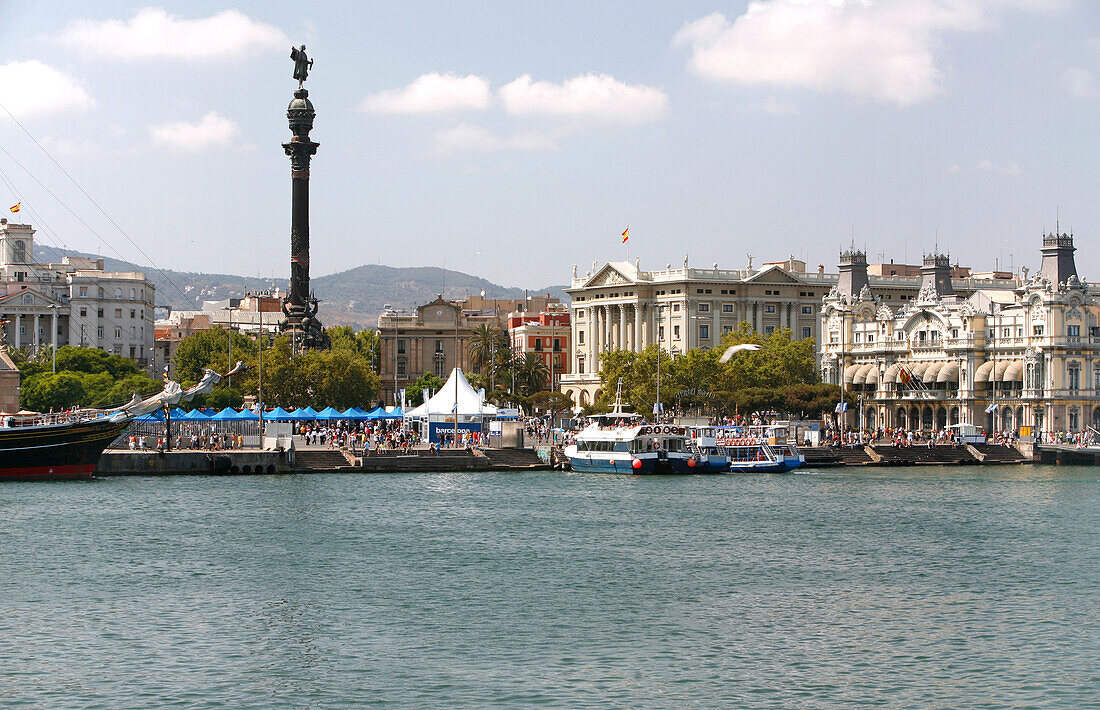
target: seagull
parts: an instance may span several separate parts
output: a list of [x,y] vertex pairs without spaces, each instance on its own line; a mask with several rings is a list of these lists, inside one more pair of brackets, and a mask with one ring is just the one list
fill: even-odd
[[763,349],[761,345],[749,343],[742,343],[744,344],[733,345],[727,348],[722,355],[719,360],[720,363],[727,363],[736,352],[746,351],[754,351]]

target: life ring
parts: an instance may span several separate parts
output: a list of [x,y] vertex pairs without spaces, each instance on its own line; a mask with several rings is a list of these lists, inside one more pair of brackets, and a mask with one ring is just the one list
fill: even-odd
[[653,444],[653,450],[655,451],[660,450],[661,446],[660,442],[658,439],[654,439]]

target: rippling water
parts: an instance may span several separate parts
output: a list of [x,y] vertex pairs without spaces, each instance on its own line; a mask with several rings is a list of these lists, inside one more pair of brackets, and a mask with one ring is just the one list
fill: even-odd
[[0,707],[93,708],[597,707],[602,708],[929,708],[1082,707],[1100,702],[1100,469],[939,467],[926,469],[834,470],[787,475],[644,478],[543,473],[140,478],[0,486]]

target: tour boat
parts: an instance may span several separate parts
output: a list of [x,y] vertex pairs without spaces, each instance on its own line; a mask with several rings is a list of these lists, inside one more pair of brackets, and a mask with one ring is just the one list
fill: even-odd
[[737,473],[760,472],[785,472],[799,467],[805,463],[805,457],[798,450],[793,440],[789,439],[789,427],[785,422],[766,425],[748,426],[709,426],[691,427],[695,447],[703,451],[714,450],[728,460],[728,470]]
[[[167,381],[162,392],[145,399],[135,395],[128,404],[112,409],[87,409],[55,414],[25,413],[0,417],[0,480],[15,479],[67,479],[90,478],[104,450],[118,437],[124,433],[134,418],[183,401],[190,401],[195,395],[208,393],[223,376],[207,369],[203,378],[196,386],[184,390],[174,381]],[[239,362],[229,374],[237,374],[245,369]]]
[[563,449],[574,471],[588,472],[647,474],[674,474],[715,473],[723,471],[727,464],[724,457],[711,457],[694,447],[687,428],[675,425],[647,424],[640,415],[622,410],[620,382],[614,407],[610,413],[591,416],[589,424],[576,435],[574,442]]

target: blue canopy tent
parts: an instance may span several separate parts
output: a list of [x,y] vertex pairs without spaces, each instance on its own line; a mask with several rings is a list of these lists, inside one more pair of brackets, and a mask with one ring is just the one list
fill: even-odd
[[299,410],[309,419],[317,419],[318,412],[311,407],[307,406],[306,408]]
[[212,421],[231,421],[237,418],[236,414],[237,414],[236,410],[229,407],[227,407],[211,417],[207,418]]
[[180,421],[206,421],[210,418],[203,414],[201,410],[192,410],[177,419]]
[[259,416],[257,412],[250,409],[246,408],[241,410],[237,413],[235,419],[243,421],[259,421]]
[[316,419],[323,420],[342,420],[346,418],[340,411],[330,406],[321,411],[316,415]]
[[217,413],[217,410],[210,408],[200,408],[199,410],[204,416],[210,417]]
[[169,411],[172,419],[177,419],[181,418],[187,414],[188,412],[179,407],[176,407]]
[[162,410],[158,410],[135,418],[135,421],[140,422],[165,421],[165,417]]
[[315,417],[308,413],[303,409],[299,409],[287,413],[287,421],[306,421],[311,420]]
[[344,412],[344,417],[347,419],[360,421],[369,419],[369,413],[357,407],[353,407]]
[[366,418],[370,420],[376,420],[384,418],[386,411],[381,407],[376,407],[375,409],[366,414]]
[[271,421],[291,421],[291,414],[281,407],[277,407],[269,412],[265,413],[265,419]]
[[396,408],[392,411],[386,412],[384,411],[379,418],[384,419],[402,419],[404,416],[403,410],[399,408]]

